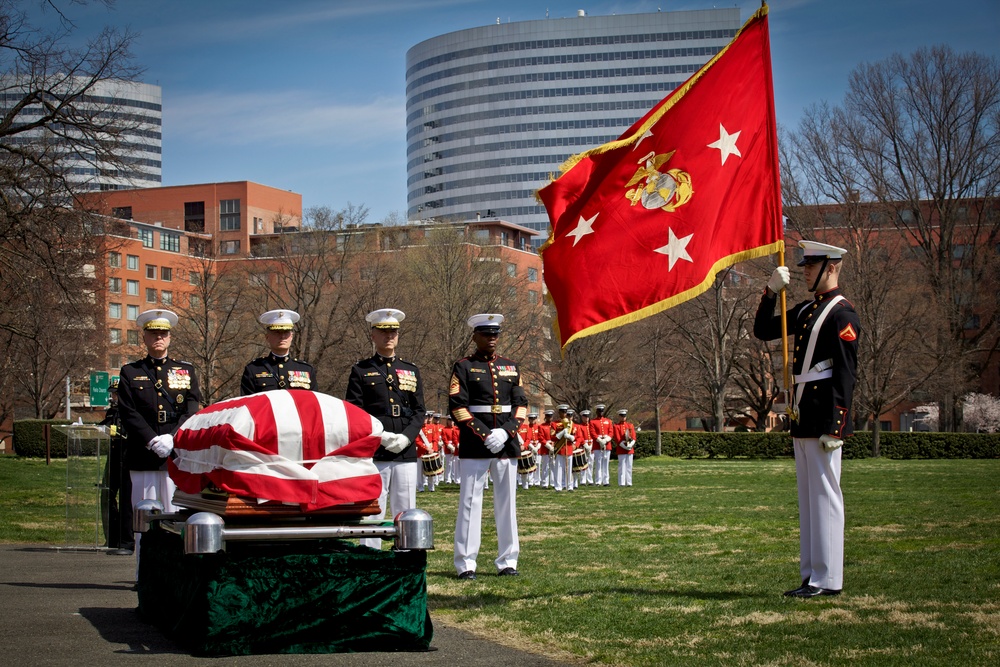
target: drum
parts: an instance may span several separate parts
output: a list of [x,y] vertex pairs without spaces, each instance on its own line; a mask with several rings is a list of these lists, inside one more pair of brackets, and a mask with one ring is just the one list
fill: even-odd
[[443,474],[444,468],[443,456],[441,452],[437,452],[420,456],[423,473],[426,477],[431,477]]
[[589,465],[587,454],[583,448],[574,449],[572,460],[572,472],[581,472],[587,469]]
[[531,450],[524,452],[517,458],[517,466],[518,474],[529,474],[534,472],[537,468],[536,454]]

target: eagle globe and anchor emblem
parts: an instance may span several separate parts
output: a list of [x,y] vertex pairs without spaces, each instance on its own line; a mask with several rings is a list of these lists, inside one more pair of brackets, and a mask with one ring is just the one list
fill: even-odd
[[672,157],[676,151],[658,155],[651,151],[639,161],[645,165],[639,167],[626,186],[630,188],[636,184],[640,186],[626,191],[626,197],[634,207],[640,201],[645,209],[661,209],[667,212],[673,212],[688,202],[693,194],[693,189],[690,174],[680,169],[675,168],[664,171],[659,171]]

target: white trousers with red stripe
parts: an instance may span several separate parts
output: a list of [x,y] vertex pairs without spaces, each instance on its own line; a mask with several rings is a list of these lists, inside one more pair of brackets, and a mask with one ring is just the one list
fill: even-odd
[[468,571],[476,571],[481,542],[483,495],[489,476],[493,479],[494,514],[498,543],[498,558],[494,561],[498,571],[510,567],[516,569],[519,555],[519,544],[516,511],[516,495],[517,469],[516,458],[486,459],[462,458],[459,463],[460,491],[454,543],[454,564],[458,574]]
[[843,586],[844,536],[845,522],[844,501],[840,485],[842,449],[826,452],[820,444],[818,438],[793,438],[798,492],[800,532],[800,570],[802,579],[810,585],[826,589],[841,590]]

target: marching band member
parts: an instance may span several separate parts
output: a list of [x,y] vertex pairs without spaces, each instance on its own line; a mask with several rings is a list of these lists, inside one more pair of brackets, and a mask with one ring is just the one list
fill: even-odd
[[636,436],[635,427],[627,421],[627,409],[620,409],[618,413],[619,418],[614,427],[614,440],[617,444],[616,451],[619,463],[618,476],[618,485],[632,487],[632,471]]
[[553,418],[554,412],[551,408],[544,411],[544,422],[538,426],[538,436],[541,446],[539,450],[538,472],[539,478],[538,483],[543,488],[554,487],[554,454],[555,450],[552,435]]
[[457,483],[458,477],[456,467],[458,459],[457,455],[458,447],[458,431],[453,418],[449,416],[448,423],[442,430],[442,437],[445,462],[444,483]]
[[[435,415],[429,412],[425,415],[426,420],[424,425],[420,432],[417,442],[417,452],[423,468],[423,462],[429,457],[433,457],[439,450],[438,446],[440,430],[439,425],[433,422]],[[437,475],[428,475],[426,470],[422,470],[422,482],[419,486],[418,491],[435,491]]]
[[[527,422],[521,424],[518,430],[518,435],[521,447],[520,454],[521,457],[533,452],[533,444],[535,440],[537,427],[534,422],[537,418],[537,413],[529,413]],[[526,490],[530,487],[531,481],[531,473],[522,473],[519,467],[518,478],[519,482],[522,488]]]
[[[593,472],[594,468],[593,455],[593,442],[590,435],[590,417],[591,413],[589,409],[581,410],[581,417],[578,431],[583,438],[582,447],[585,453],[587,466],[584,470],[574,474],[575,482],[576,486],[587,485],[594,485]],[[582,443],[577,443],[579,449]]]
[[612,420],[606,417],[604,413],[606,406],[599,403],[596,407],[596,417],[590,421],[591,438],[594,444],[593,450],[594,456],[594,481],[595,485],[609,486],[609,470],[610,456],[613,445],[613,434],[614,428]]
[[576,426],[572,419],[574,412],[566,403],[558,406],[559,416],[552,427],[556,459],[555,468],[555,490],[560,492],[564,489],[572,491],[573,487],[572,461],[576,438]]

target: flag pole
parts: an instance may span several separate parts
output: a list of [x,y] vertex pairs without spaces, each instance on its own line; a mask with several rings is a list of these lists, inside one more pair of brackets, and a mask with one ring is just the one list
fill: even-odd
[[[786,298],[787,288],[782,288],[779,293],[779,297],[781,328],[781,336],[783,367],[783,375],[786,405],[791,408],[791,389],[787,331],[787,303]],[[785,261],[784,244],[778,250],[778,266],[785,266]]]

